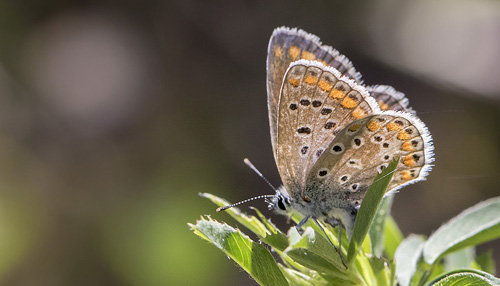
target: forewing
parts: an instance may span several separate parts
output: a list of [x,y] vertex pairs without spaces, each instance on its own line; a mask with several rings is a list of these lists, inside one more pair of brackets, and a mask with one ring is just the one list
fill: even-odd
[[404,94],[394,89],[393,87],[385,85],[376,85],[374,86],[370,86],[366,87],[371,96],[374,97],[382,110],[387,110],[402,111],[414,114],[415,116],[416,112],[409,106],[409,101]]
[[[307,186],[331,192],[342,192],[346,194],[346,203],[354,205],[362,200],[368,187],[373,181],[375,177],[382,169],[386,167],[393,158],[399,158],[399,163],[387,191],[394,191],[406,185],[424,180],[430,170],[433,160],[433,148],[430,134],[424,124],[416,117],[408,113],[389,111],[370,116],[353,122],[340,132],[327,148],[321,157],[312,168],[307,180]],[[304,195],[308,195],[307,189]]]
[[345,75],[357,82],[361,83],[361,76],[354,68],[350,61],[336,50],[329,46],[322,45],[318,37],[299,29],[293,28],[281,27],[274,30],[270,40],[268,48],[267,67],[267,81],[268,107],[273,151],[276,160],[277,136],[278,133],[277,128],[278,107],[279,97],[284,75],[291,62],[301,59],[316,60],[335,68],[343,75]]
[[340,74],[337,70],[315,61],[300,60],[291,64],[284,78],[278,110],[278,129],[276,158],[282,181],[288,190],[302,189],[305,183],[305,179],[312,166],[335,137],[338,132],[343,129],[351,122],[365,117],[371,114],[381,112],[375,101],[362,86],[357,84],[352,80]]

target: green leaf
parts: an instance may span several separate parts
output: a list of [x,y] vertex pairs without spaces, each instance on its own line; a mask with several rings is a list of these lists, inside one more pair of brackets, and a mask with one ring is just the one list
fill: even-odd
[[500,279],[497,278],[487,273],[481,271],[475,270],[459,270],[450,272],[441,276],[427,285],[438,286],[481,286],[500,285]]
[[394,260],[391,260],[387,262],[388,266],[389,266],[389,270],[387,271],[390,271],[389,276],[390,285],[392,286],[397,285],[396,282],[396,276],[395,278],[396,270],[396,265]]
[[269,245],[278,251],[283,252],[288,246],[288,237],[282,232],[273,224],[267,220],[265,216],[256,208],[252,208],[256,213],[262,223],[264,224],[271,234],[266,234],[264,237],[260,236],[259,237],[263,242]]
[[325,285],[334,285],[351,286],[355,286],[366,285],[360,282],[355,282],[347,280],[342,279],[338,277],[329,276],[329,275],[323,273],[319,273],[323,279],[327,281],[327,284]]
[[266,218],[257,208],[251,207],[250,207],[257,215],[257,216],[267,229],[269,232],[274,233],[282,233],[279,229]]
[[448,271],[452,271],[457,269],[461,269],[470,268],[473,263],[475,260],[475,248],[473,247],[468,247],[450,254],[445,257],[444,260],[445,270]]
[[361,285],[363,280],[358,273],[353,269],[346,270],[341,261],[339,255],[325,238],[311,227],[307,227],[301,236],[295,228],[289,230],[290,245],[287,249],[284,254],[291,259],[306,268],[309,272],[313,271],[317,273],[331,284],[336,285]]
[[290,285],[308,285],[313,286],[319,284],[314,284],[309,276],[302,273],[289,268],[287,268],[281,265],[279,265],[280,268],[290,283]]
[[289,268],[287,268],[280,264],[279,266],[282,271],[290,283],[290,285],[297,285],[304,286],[302,285],[318,286],[325,285],[323,286],[331,285],[331,283],[326,279],[320,275],[316,274],[312,275],[307,275],[296,270]]
[[345,273],[345,268],[342,263],[339,255],[327,240],[323,236],[318,233],[311,227],[307,227],[301,236],[295,228],[291,228],[289,232],[290,242],[290,246],[285,250],[285,254],[292,258],[295,261],[315,271],[326,273],[330,275],[347,279],[348,277]]
[[[258,218],[241,212],[238,208],[234,207],[229,209],[225,210],[229,215],[254,233],[264,242],[279,251],[284,251],[288,245],[288,239],[286,235],[277,228],[274,224],[270,223],[264,215],[256,208],[251,208],[257,213]],[[208,199],[218,206],[225,206],[231,204],[227,201],[214,195],[207,193],[200,193],[199,195]]]
[[370,243],[371,247],[371,253],[377,257],[381,257],[384,251],[385,245],[384,243],[385,239],[385,225],[386,219],[389,215],[393,199],[395,194],[387,194],[382,200],[380,206],[379,206],[372,224],[369,230]]
[[[249,216],[237,208],[235,206],[224,211],[226,213],[227,213],[236,220],[254,233],[260,237],[265,237],[269,233],[268,229],[265,224],[262,223],[257,217],[253,216]],[[229,205],[231,204],[229,202],[217,196],[207,193],[199,193],[199,195],[210,200],[219,207]]]
[[376,280],[375,275],[372,271],[370,263],[369,258],[370,255],[366,255],[365,253],[359,253],[361,254],[357,255],[352,267],[350,268],[354,268],[357,270],[364,281],[366,285],[372,285],[374,284]]
[[391,285],[391,274],[384,260],[376,257],[369,257],[370,266],[373,273],[374,281],[373,285],[382,286],[387,286]]
[[411,235],[403,240],[396,251],[395,255],[396,271],[396,276],[400,285],[404,286],[409,285],[417,269],[418,263],[421,257],[425,241],[424,237],[419,235]]
[[270,252],[262,245],[253,241],[238,230],[231,227],[226,224],[220,223],[209,218],[207,219],[203,218],[197,221],[196,225],[188,224],[197,235],[209,241],[220,249],[237,263],[261,285],[289,285],[285,277],[278,266]]
[[[441,276],[445,273],[446,273],[445,268],[443,263],[435,263],[431,268],[431,273],[429,273],[428,277],[428,281],[431,281]],[[421,265],[422,264],[426,262],[421,261]]]
[[425,245],[423,253],[424,259],[428,264],[432,264],[442,257],[446,254],[470,246],[474,246],[500,237],[500,196],[478,204],[464,211],[460,214],[438,229],[434,234],[430,236]]
[[356,219],[352,237],[349,246],[347,260],[347,265],[350,265],[358,252],[365,238],[376,213],[378,207],[392,178],[394,171],[398,165],[399,159],[394,159],[389,165],[381,174],[377,175],[373,183],[368,189],[366,194],[363,200],[358,214]]
[[476,262],[482,271],[495,275],[496,269],[496,264],[493,258],[493,254],[492,249],[488,251],[483,253],[477,257]]
[[384,251],[388,259],[393,259],[395,254],[396,250],[404,238],[404,237],[397,224],[392,217],[393,216],[388,215],[385,222],[384,233]]

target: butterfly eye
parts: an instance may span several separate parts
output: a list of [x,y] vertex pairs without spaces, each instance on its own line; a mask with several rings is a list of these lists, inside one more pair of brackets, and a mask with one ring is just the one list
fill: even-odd
[[283,197],[279,196],[281,197],[278,197],[278,201],[277,204],[278,208],[280,208],[282,210],[286,210],[286,207],[283,201]]

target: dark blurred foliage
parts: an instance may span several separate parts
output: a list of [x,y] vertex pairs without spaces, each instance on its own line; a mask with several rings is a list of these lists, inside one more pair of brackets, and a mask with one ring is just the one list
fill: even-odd
[[[0,277],[2,285],[236,285],[256,285],[250,278],[214,247],[192,234],[185,223],[194,222],[201,214],[209,214],[218,220],[230,220],[226,214],[216,214],[212,204],[198,196],[197,192],[210,192],[234,201],[273,192],[241,162],[247,156],[275,185],[280,182],[271,151],[266,103],[265,66],[267,42],[274,28],[284,25],[302,28],[321,37],[324,43],[333,45],[352,60],[368,84],[388,84],[407,94],[413,107],[428,126],[435,140],[436,152],[435,167],[427,181],[405,188],[396,197],[393,214],[404,232],[428,234],[465,208],[487,198],[500,195],[500,82],[498,78],[500,67],[500,7],[498,1],[406,1],[388,0],[366,1],[144,1],[23,1],[3,0],[0,4],[0,254]],[[496,242],[480,247],[481,252],[491,246],[500,262],[500,244]],[[255,202],[255,206],[265,210],[265,202]]]

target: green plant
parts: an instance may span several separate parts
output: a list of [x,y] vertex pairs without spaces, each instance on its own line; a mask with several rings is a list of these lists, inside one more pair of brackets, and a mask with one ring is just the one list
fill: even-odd
[[[466,210],[442,226],[427,239],[421,235],[414,235],[404,238],[395,222],[389,214],[392,201],[392,195],[384,195],[397,163],[393,162],[375,180],[369,189],[363,201],[356,221],[352,239],[348,241],[346,234],[342,231],[342,244],[340,248],[346,258],[348,269],[343,266],[339,256],[316,224],[310,220],[300,234],[294,226],[285,234],[275,227],[262,213],[255,209],[256,216],[244,214],[236,208],[226,210],[231,216],[255,234],[263,244],[254,241],[238,229],[216,221],[207,216],[203,217],[194,224],[189,224],[194,233],[215,245],[242,267],[246,271],[261,285],[453,285],[500,285],[500,279],[493,276],[495,267],[491,252],[484,253],[476,257],[474,246],[500,237],[500,197],[488,200]],[[325,223],[323,227],[333,243],[338,245],[337,231]],[[201,195],[209,199],[218,206],[230,204],[221,198],[206,193]],[[301,218],[297,213],[290,218],[297,223]]]

